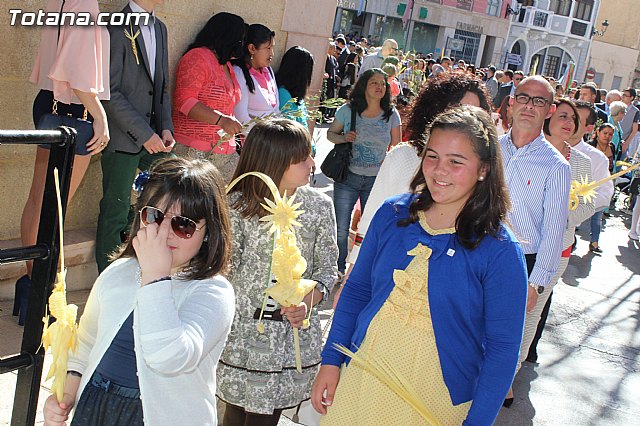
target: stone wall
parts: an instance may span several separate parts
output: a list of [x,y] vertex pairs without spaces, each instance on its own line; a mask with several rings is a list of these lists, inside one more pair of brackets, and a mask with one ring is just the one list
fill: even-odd
[[[261,23],[273,29],[276,33],[275,57],[273,63],[276,68],[287,48],[297,44],[302,45],[311,51],[317,60],[312,89],[318,89],[321,85],[321,79],[327,45],[327,38],[330,34],[336,5],[335,0],[237,0],[232,2],[220,0],[190,0],[186,1],[168,1],[157,9],[157,16],[167,24],[169,36],[169,62],[172,75],[179,59],[188,45],[213,13],[224,11],[239,14],[249,23]],[[0,15],[0,26],[3,36],[0,49],[0,129],[32,129],[31,106],[37,90],[28,80],[39,41],[39,29],[35,27],[10,27],[9,9],[20,8],[26,11],[35,11],[45,5],[43,0],[5,0]],[[0,151],[0,201],[2,208],[0,215],[0,240],[19,238],[19,219],[28,194],[33,168],[35,147],[1,146]],[[75,229],[95,226],[101,194],[101,174],[98,158],[94,158],[79,191],[71,202],[67,218],[67,229]],[[118,11],[126,4],[125,0],[99,1],[101,11]]]

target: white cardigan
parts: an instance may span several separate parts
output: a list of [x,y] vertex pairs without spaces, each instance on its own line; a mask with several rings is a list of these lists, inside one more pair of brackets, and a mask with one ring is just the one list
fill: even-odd
[[251,120],[251,118],[279,112],[278,90],[274,76],[273,71],[269,68],[270,85],[275,91],[276,106],[272,106],[267,100],[264,95],[257,80],[251,75],[255,89],[254,93],[250,92],[245,79],[242,69],[238,66],[234,64],[233,68],[239,85],[241,90],[241,98],[234,108],[234,115],[241,123],[245,124]]
[[235,299],[232,286],[225,278],[218,276],[204,280],[186,281],[174,279],[155,283],[142,287],[137,282],[138,263],[136,259],[118,259],[100,275],[90,293],[78,330],[78,351],[69,357],[68,370],[74,370],[83,374],[76,398],[76,402],[122,324],[133,310],[134,345],[145,425],[174,425],[187,423],[196,425],[217,425],[216,400],[216,367],[231,327],[235,309]]

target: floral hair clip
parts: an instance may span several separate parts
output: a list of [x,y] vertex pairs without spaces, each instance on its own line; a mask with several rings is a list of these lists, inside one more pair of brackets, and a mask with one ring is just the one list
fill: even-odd
[[143,191],[144,187],[149,180],[150,178],[150,172],[147,170],[144,171],[140,172],[135,179],[132,186],[133,190],[137,192],[139,196]]

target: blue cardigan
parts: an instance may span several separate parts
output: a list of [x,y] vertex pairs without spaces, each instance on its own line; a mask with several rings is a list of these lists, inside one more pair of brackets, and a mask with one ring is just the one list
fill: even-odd
[[486,236],[475,250],[463,248],[454,234],[430,235],[418,222],[403,228],[397,225],[398,220],[408,218],[411,195],[405,194],[388,199],[375,214],[361,248],[358,260],[341,295],[328,339],[322,354],[322,364],[339,366],[348,360],[334,348],[334,342],[356,350],[361,344],[371,321],[387,299],[394,286],[392,275],[395,269],[404,270],[413,258],[405,254],[421,242],[433,250],[429,263],[429,303],[436,342],[444,379],[454,405],[473,400],[465,425],[491,425],[495,419],[514,377],[522,337],[528,288],[525,258],[517,240],[509,230],[503,227],[497,237]]

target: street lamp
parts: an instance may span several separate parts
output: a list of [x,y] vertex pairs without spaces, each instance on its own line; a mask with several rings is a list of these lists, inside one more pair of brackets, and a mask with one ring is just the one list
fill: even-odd
[[592,28],[591,37],[598,36],[603,36],[606,32],[609,25],[609,24],[608,20],[605,19],[602,23],[602,29],[600,30],[596,30],[595,26]]
[[521,9],[518,5],[517,9],[513,9],[511,6],[511,4],[508,4],[506,9],[505,12],[505,18],[507,18],[512,15],[517,15],[520,13],[520,9]]

